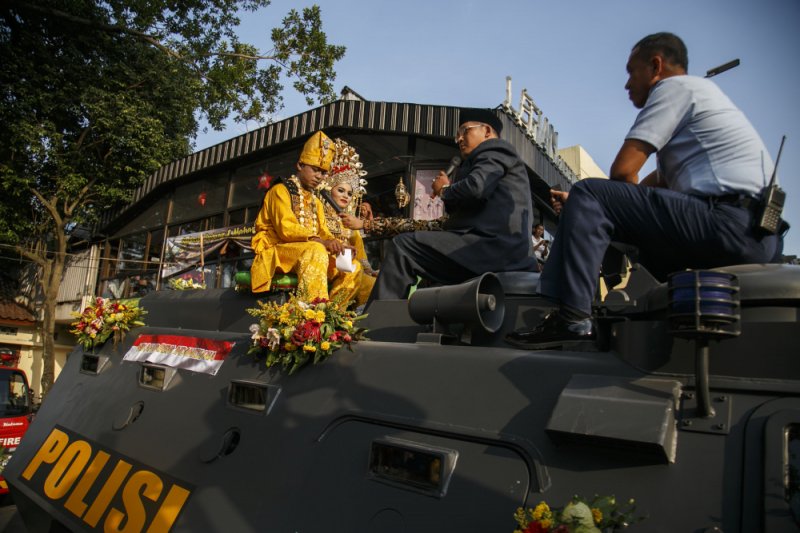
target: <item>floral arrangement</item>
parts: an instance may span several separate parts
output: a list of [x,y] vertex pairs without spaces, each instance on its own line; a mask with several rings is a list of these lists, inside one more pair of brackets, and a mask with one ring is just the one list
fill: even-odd
[[356,327],[356,322],[365,317],[347,309],[347,304],[336,299],[328,300],[319,298],[307,303],[291,295],[289,301],[281,305],[274,302],[258,302],[259,308],[247,309],[251,315],[259,318],[259,322],[250,326],[253,344],[248,353],[266,356],[266,366],[270,367],[280,362],[290,375],[311,361],[315,364],[322,362],[340,347],[347,346],[350,350],[353,343],[364,338],[365,329]]
[[126,332],[133,327],[143,326],[144,322],[140,320],[146,312],[133,301],[121,302],[99,297],[94,300],[93,304],[88,306],[80,313],[73,313],[73,316],[80,319],[70,325],[74,328],[69,331],[76,335],[78,343],[83,346],[85,350],[90,350],[95,346],[101,345],[111,337],[115,345],[123,339]]
[[189,273],[180,277],[176,277],[169,280],[169,285],[172,289],[177,290],[183,290],[206,289],[206,285],[195,280]]
[[623,506],[618,506],[614,496],[596,496],[590,502],[576,496],[562,509],[551,509],[547,503],[543,501],[533,508],[524,509],[519,507],[514,515],[519,527],[513,533],[598,533],[602,531],[622,529],[644,518],[634,516],[635,508],[635,503],[632,498]]

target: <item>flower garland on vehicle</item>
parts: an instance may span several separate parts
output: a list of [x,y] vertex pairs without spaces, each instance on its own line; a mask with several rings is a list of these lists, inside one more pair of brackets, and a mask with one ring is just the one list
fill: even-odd
[[607,530],[619,530],[644,519],[644,517],[634,517],[635,502],[632,498],[623,506],[618,506],[614,495],[601,497],[597,496],[589,502],[575,495],[563,509],[551,509],[547,503],[543,501],[533,508],[524,509],[519,507],[514,515],[519,527],[513,533],[600,533]]
[[188,274],[181,277],[173,278],[169,280],[169,286],[174,290],[185,290],[202,289],[206,289],[206,285],[202,283],[196,281],[191,275]]
[[348,311],[345,303],[336,298],[330,300],[318,298],[309,303],[300,300],[295,295],[291,295],[289,301],[281,305],[274,302],[258,302],[259,307],[246,310],[253,316],[259,318],[259,322],[250,326],[253,344],[248,353],[267,356],[265,361],[267,368],[279,363],[291,374],[311,361],[315,365],[326,359],[335,351],[344,346],[350,349],[352,344],[364,338],[365,329],[356,327],[356,322],[367,316]]
[[146,314],[145,310],[139,307],[135,301],[122,302],[98,297],[80,313],[71,313],[80,320],[70,323],[73,328],[69,331],[77,337],[77,341],[84,349],[89,350],[96,346],[100,346],[111,337],[115,345],[124,339],[125,333],[134,327],[146,325],[140,319]]

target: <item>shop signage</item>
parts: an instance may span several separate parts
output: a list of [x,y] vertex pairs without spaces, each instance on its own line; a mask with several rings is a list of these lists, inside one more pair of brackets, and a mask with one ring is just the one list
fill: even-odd
[[519,107],[515,109],[512,104],[512,77],[506,76],[506,94],[503,108],[515,118],[526,130],[527,136],[545,151],[551,159],[555,160],[558,148],[558,135],[548,118],[544,116],[542,110],[536,105],[526,89],[521,90]]

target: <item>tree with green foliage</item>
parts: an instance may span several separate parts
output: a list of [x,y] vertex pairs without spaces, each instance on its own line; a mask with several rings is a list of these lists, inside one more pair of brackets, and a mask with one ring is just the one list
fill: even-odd
[[0,187],[0,239],[4,256],[11,250],[38,266],[43,320],[42,395],[46,394],[54,381],[54,340],[56,300],[70,244],[70,229],[77,224],[90,226],[103,211],[129,202],[133,191],[159,166],[189,153],[201,117],[217,130],[229,116],[238,121],[266,119],[282,107],[282,92],[287,81],[309,101],[327,102],[333,98],[334,63],[344,55],[344,47],[328,44],[318,6],[291,11],[271,33],[273,49],[265,54],[235,36],[240,14],[269,6],[269,0],[38,0],[34,1],[6,0],[0,6]]

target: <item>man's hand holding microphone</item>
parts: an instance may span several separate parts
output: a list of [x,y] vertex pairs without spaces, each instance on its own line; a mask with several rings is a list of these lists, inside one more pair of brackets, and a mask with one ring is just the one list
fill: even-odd
[[452,158],[448,167],[445,171],[440,171],[432,183],[431,187],[432,189],[431,198],[440,197],[443,192],[451,183],[450,178],[461,163],[461,159],[458,155]]

